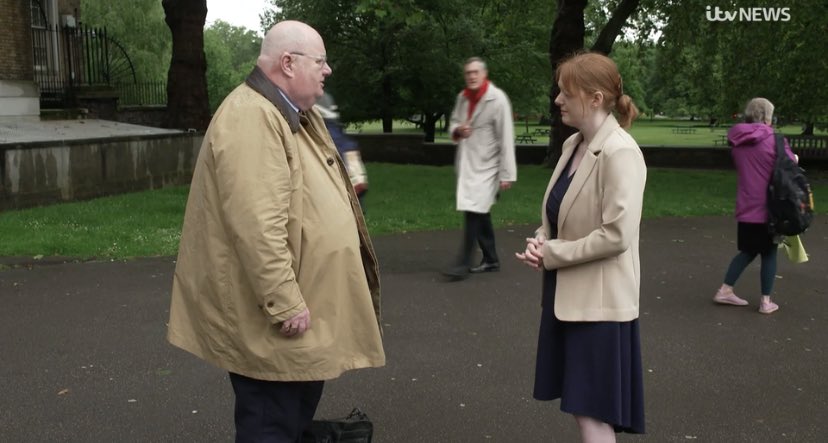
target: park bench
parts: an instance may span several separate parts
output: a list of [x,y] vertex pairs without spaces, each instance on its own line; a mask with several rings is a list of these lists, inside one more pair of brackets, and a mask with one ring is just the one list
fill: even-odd
[[674,127],[676,128],[672,128],[672,133],[675,134],[695,134],[696,130],[696,128],[686,127]]
[[551,130],[548,128],[536,128],[534,131],[534,135],[539,136],[550,136]]
[[[802,158],[823,158],[828,157],[828,136],[791,135],[786,135],[785,138],[787,139],[792,150]],[[727,135],[719,135],[714,142],[714,146],[727,146]]]
[[825,158],[828,154],[828,136],[787,135],[786,137],[792,150],[802,158]]
[[516,143],[535,143],[536,139],[530,134],[526,133],[527,134],[521,134],[517,135],[515,139]]

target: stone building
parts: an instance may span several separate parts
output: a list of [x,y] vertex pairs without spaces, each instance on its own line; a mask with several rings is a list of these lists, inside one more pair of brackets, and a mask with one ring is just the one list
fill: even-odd
[[61,46],[58,41],[59,34],[48,30],[55,30],[64,26],[75,27],[79,20],[80,0],[0,0],[0,51],[0,98],[0,116],[36,116],[40,114],[41,87],[35,79],[46,79],[60,75],[64,58],[61,53]]

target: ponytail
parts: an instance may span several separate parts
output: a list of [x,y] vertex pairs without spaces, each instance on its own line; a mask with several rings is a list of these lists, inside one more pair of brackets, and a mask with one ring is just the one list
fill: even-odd
[[615,108],[616,112],[618,113],[620,126],[627,129],[631,126],[633,120],[634,120],[639,116],[639,111],[629,95],[623,94],[617,100]]

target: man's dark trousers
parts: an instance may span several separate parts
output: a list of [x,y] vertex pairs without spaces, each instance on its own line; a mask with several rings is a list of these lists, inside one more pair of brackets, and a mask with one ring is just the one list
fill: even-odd
[[321,397],[324,385],[324,381],[290,382],[264,381],[254,379],[230,372],[230,378],[236,398],[235,407],[236,443],[295,443],[301,441],[302,433],[312,420]]
[[490,213],[479,213],[464,211],[465,221],[465,234],[462,248],[458,264],[463,266],[470,267],[475,246],[479,245],[483,254],[483,262],[488,263],[499,263],[495,245],[494,231]]

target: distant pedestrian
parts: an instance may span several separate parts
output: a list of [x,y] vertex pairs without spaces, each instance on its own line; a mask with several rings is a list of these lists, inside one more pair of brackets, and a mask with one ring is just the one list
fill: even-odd
[[[458,94],[449,127],[452,140],[457,146],[455,166],[457,175],[456,194],[456,209],[464,213],[464,236],[460,252],[453,266],[442,273],[454,280],[467,278],[470,273],[499,271],[500,267],[490,210],[501,192],[509,189],[517,179],[517,174],[514,143],[514,130],[511,104],[506,94],[489,80],[485,62],[476,56],[465,61],[464,67],[465,89]],[[472,266],[473,251],[479,243],[483,256],[479,265]]]
[[315,106],[322,116],[326,126],[339,153],[345,164],[352,185],[360,201],[360,205],[364,210],[364,197],[368,189],[368,179],[366,170],[360,154],[359,146],[356,140],[345,133],[339,119],[339,115],[338,108],[332,96],[326,92],[317,102]]
[[297,442],[315,414],[325,381],[336,378],[349,369],[383,366],[385,361],[379,329],[380,299],[376,257],[351,185],[319,113],[311,109],[323,92],[324,80],[331,74],[322,38],[312,27],[297,21],[282,21],[271,28],[264,39],[254,72],[221,103],[204,137],[189,192],[172,291],[168,339],[173,344],[227,371],[235,396],[236,442]]
[[[778,310],[779,306],[770,299],[776,275],[778,242],[770,232],[768,223],[767,190],[773,172],[776,156],[776,148],[774,132],[772,126],[774,107],[770,101],[764,98],[754,98],[747,103],[745,111],[745,122],[734,125],[728,132],[728,141],[738,177],[735,215],[737,222],[737,247],[739,252],[732,259],[724,277],[724,281],[712,299],[717,303],[729,305],[742,306],[749,305],[748,301],[735,295],[733,288],[741,274],[757,255],[761,255],[759,313],[770,314]],[[797,161],[786,140],[785,152],[793,161]]]
[[628,128],[639,113],[630,97],[623,93],[621,77],[614,62],[601,54],[584,53],[565,60],[557,67],[556,80],[561,91],[555,100],[564,123],[579,130],[564,142],[561,155],[547,187],[542,206],[542,225],[527,242],[526,250],[515,255],[531,268],[543,271],[542,313],[538,344],[534,396],[538,400],[560,399],[560,409],[575,416],[583,442],[615,442],[615,432],[643,433],[645,428],[643,386],[638,317],[640,284],[639,233],[647,171],[640,148],[624,128]]

